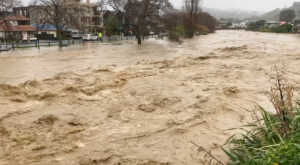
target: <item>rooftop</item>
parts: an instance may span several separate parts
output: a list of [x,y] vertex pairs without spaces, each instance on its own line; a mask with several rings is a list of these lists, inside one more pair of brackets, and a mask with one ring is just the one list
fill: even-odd
[[0,24],[0,31],[15,32],[32,32],[36,30],[33,26],[29,25],[25,25],[11,26],[7,24],[6,24],[2,21]]
[[13,16],[8,16],[4,18],[5,20],[10,21],[29,21],[29,18],[26,17],[21,15],[15,15]]

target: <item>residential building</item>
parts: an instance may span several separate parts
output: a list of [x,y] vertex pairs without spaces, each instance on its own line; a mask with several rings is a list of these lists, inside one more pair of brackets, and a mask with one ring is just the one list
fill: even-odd
[[12,16],[7,16],[2,20],[0,20],[0,38],[3,40],[26,40],[33,36],[36,29],[32,26],[30,25],[30,21],[27,17],[20,15],[10,15]]
[[103,14],[104,14],[102,10],[98,5],[94,3],[90,3],[89,1],[85,2],[81,2],[79,5],[81,17],[80,15],[80,24],[82,25],[84,25],[80,28],[84,30],[82,31],[89,32],[95,32],[102,31],[104,27],[104,23]]
[[13,8],[13,11],[14,15],[20,15],[24,16],[28,18],[30,18],[30,11],[32,7],[33,6],[28,6],[30,7],[17,7]]
[[265,27],[270,28],[275,28],[280,26],[281,24],[281,22],[279,21],[268,21],[266,22],[265,23]]
[[57,33],[55,25],[49,24],[33,24],[32,26],[36,28],[37,32],[38,38],[43,39],[53,39],[57,37]]
[[[96,3],[92,3],[88,0],[84,2],[80,0],[68,0],[68,7],[72,7],[78,9],[79,16],[78,18],[79,24],[82,27],[67,27],[70,28],[77,28],[83,31],[88,32],[95,32],[100,31],[104,28],[103,13],[102,8]],[[19,7],[13,8],[13,13],[16,15],[21,15],[26,17],[30,19],[30,23],[33,24],[39,24],[43,23],[45,24],[49,24],[49,22],[45,22],[45,16],[44,16],[39,12],[37,11],[40,11],[35,9],[39,8],[43,8],[43,6],[28,6],[26,7]]]

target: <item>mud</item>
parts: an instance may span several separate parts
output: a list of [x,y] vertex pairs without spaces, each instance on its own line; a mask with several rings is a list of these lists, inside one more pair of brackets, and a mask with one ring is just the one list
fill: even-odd
[[[227,160],[220,148],[228,138],[235,132],[229,129],[238,127],[252,121],[251,111],[258,104],[268,109],[272,109],[268,96],[271,83],[272,67],[276,64],[285,65],[286,75],[295,85],[296,93],[299,89],[300,71],[299,65],[300,51],[298,44],[300,37],[296,35],[284,35],[238,31],[218,31],[217,33],[187,41],[182,45],[178,45],[160,41],[147,41],[142,48],[135,47],[134,43],[127,42],[120,45],[93,45],[80,51],[65,50],[56,54],[44,54],[40,52],[34,55],[2,55],[0,62],[1,73],[0,96],[0,165],[151,165],[180,165],[184,164],[193,165],[206,164],[203,155],[193,143],[203,147],[223,161]],[[38,64],[39,71],[34,69],[29,74],[22,72],[30,65]],[[102,55],[96,54],[101,50],[110,50]],[[69,69],[62,70],[65,66]]]

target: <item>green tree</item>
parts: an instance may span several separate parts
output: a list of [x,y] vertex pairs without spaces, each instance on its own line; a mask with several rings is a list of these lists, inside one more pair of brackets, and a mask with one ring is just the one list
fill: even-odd
[[264,20],[258,20],[260,21],[253,22],[248,25],[247,30],[249,30],[256,31],[265,26],[266,21]]
[[117,16],[111,15],[113,16],[109,16],[105,25],[106,34],[110,36],[111,35],[113,35],[119,33],[121,26],[121,22],[118,18]]
[[129,27],[130,27],[137,39],[138,44],[141,45],[143,36],[149,31],[155,30],[157,27],[161,25],[161,17],[165,11],[171,7],[169,0],[108,0],[110,5],[114,10],[122,12],[127,23]]
[[198,20],[200,16],[201,12],[201,0],[185,0],[184,3],[184,10],[185,14],[184,19],[184,24],[186,35],[186,37],[191,38],[193,38],[194,35],[197,30],[196,30],[197,28]]
[[282,21],[291,22],[295,19],[296,15],[295,11],[291,9],[287,9],[280,12],[280,21]]

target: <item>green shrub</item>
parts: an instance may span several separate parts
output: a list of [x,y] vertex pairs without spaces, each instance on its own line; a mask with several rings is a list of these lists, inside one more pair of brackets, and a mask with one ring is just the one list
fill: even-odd
[[270,28],[264,27],[262,27],[258,30],[261,32],[272,32]]
[[265,20],[258,20],[260,21],[253,22],[248,24],[247,29],[248,30],[254,31],[258,31],[259,29],[264,27],[266,22]]
[[169,31],[169,39],[172,41],[180,42],[182,40],[180,40],[183,36],[184,38],[185,32],[184,27],[182,26],[176,26],[176,27]]
[[275,28],[271,28],[271,31],[277,33],[288,33],[293,32],[293,26],[290,24],[282,24],[284,25],[280,25],[280,26]]
[[203,25],[197,25],[196,28],[197,33],[200,35],[207,35],[209,32],[210,34],[210,32],[209,28]]
[[114,35],[118,35],[120,32],[121,23],[118,17],[116,16],[109,16],[106,22],[105,21],[105,26],[106,34],[109,36]]

